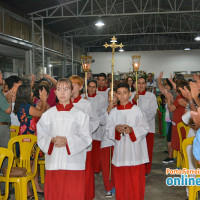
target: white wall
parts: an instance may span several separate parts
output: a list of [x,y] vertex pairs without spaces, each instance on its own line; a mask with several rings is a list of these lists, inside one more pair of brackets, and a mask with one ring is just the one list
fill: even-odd
[[[141,60],[140,69],[146,71],[147,73],[151,72],[155,73],[155,79],[161,71],[164,71],[164,77],[169,77],[171,72],[172,73],[175,71],[187,71],[188,75],[192,71],[200,71],[200,50],[193,50],[189,51],[179,50],[168,50],[164,51],[140,51],[142,52],[137,51],[121,52],[123,53],[117,52],[115,54],[115,67],[114,72],[118,75],[117,71],[124,72],[129,72],[132,68],[132,62],[131,55],[141,55]],[[91,66],[93,73],[101,73],[99,72],[110,73],[111,71],[111,61],[112,53],[106,52],[92,52],[88,53],[96,60]]]

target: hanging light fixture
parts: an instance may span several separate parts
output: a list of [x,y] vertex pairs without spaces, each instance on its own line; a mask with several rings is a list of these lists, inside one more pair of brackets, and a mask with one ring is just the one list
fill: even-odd
[[196,41],[200,41],[200,36],[197,36],[193,39]]
[[124,49],[120,48],[119,51],[120,52],[124,52]]
[[183,50],[187,51],[192,50],[190,48],[186,48]]
[[103,23],[100,19],[96,24],[95,22],[95,26],[100,27],[104,26],[105,25],[104,22]]

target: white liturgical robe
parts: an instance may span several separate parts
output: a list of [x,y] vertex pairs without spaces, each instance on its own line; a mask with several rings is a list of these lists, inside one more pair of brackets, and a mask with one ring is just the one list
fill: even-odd
[[105,108],[105,102],[104,98],[100,95],[97,94],[96,96],[92,97],[88,97],[88,99],[90,102],[92,106],[92,111],[93,109],[95,113],[96,112],[98,116],[100,121],[99,122],[100,124],[98,128],[93,134],[93,139],[98,141],[102,141],[103,135],[105,130],[105,126],[101,121],[103,113],[103,111]]
[[[149,124],[149,132],[151,133],[155,133],[155,117],[157,112],[157,108],[158,108],[156,96],[151,92],[145,91],[147,92],[143,95],[139,95],[138,105],[144,113],[146,117]],[[131,102],[134,97],[136,93],[137,92],[134,92],[131,97]]]
[[[92,134],[98,129],[99,125],[99,119],[95,110],[92,110],[92,106],[90,102],[88,100],[84,99],[79,96],[79,99],[75,100],[77,99],[74,100],[73,105],[74,105],[80,109],[84,112],[89,115],[89,119],[91,120],[89,122],[90,126],[90,130],[91,136],[92,138]],[[87,151],[91,151],[92,147],[92,145],[90,145],[90,146],[87,150]]]
[[[149,130],[149,126],[145,116],[139,107],[135,105],[133,107],[133,105],[128,109],[126,109],[118,110],[118,106],[111,110],[110,115],[109,113],[108,120],[106,126],[106,133],[107,137],[115,141],[115,145],[114,150],[112,162],[114,165],[118,167],[123,166],[133,166],[143,164],[149,162],[148,153],[147,149],[146,136]],[[136,141],[132,142],[130,138],[130,134],[127,134],[121,135],[120,140],[117,140],[115,134],[115,129],[117,125],[120,125],[118,124],[124,125],[122,124],[132,127],[134,135],[135,135],[136,139]]]
[[[68,170],[85,170],[86,152],[86,148],[92,143],[92,139],[89,128],[89,116],[78,108],[72,105],[73,106],[70,111],[58,111],[56,106],[53,107],[45,112],[42,116],[37,124],[37,131],[38,145],[45,154],[45,166],[46,170],[61,170],[59,169]],[[63,136],[67,138],[67,145],[69,149],[65,147],[61,147],[59,148],[54,146],[50,156],[48,153],[52,138],[57,136]]]
[[[115,142],[113,140],[109,139],[107,135],[106,135],[104,131],[103,137],[101,143],[101,148],[103,148],[113,146],[115,145]],[[105,127],[108,119],[108,116],[107,109],[106,107],[103,111],[103,114],[101,118],[101,123],[105,125]]]

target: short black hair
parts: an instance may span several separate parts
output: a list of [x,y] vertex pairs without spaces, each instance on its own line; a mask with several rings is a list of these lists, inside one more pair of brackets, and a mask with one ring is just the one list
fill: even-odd
[[145,77],[144,76],[140,76],[139,78],[138,76],[138,81],[140,79],[144,79],[146,84],[146,82],[147,82]]
[[123,87],[128,89],[129,91],[129,85],[127,83],[121,82],[123,83],[119,83],[117,87],[117,91],[118,89]]
[[106,80],[107,77],[105,73],[99,73],[98,75],[98,79],[100,77],[104,77]]
[[182,74],[176,74],[176,79],[181,80],[185,80],[184,77],[184,75]]
[[97,81],[95,80],[90,80],[88,83],[88,85],[92,82],[96,84],[96,88],[97,86]]
[[22,80],[21,79],[19,76],[13,75],[5,79],[6,86],[7,84],[8,86],[9,91],[14,85],[14,83],[17,83]]
[[39,90],[41,90],[42,92],[43,88],[46,90],[48,96],[50,92],[50,86],[49,88],[48,84],[43,84],[45,83],[41,84],[43,83],[39,84],[38,83],[35,87],[34,92],[34,96],[38,99],[40,99],[40,94]]

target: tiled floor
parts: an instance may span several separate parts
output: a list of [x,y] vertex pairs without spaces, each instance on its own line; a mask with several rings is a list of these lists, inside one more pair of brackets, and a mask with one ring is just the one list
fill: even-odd
[[[165,174],[165,168],[168,167],[173,169],[177,166],[173,163],[168,165],[162,163],[162,160],[168,155],[163,152],[166,150],[166,139],[162,138],[159,138],[158,134],[155,135],[154,149],[153,160],[152,169],[150,174],[146,180],[146,185],[145,200],[184,200],[187,198],[185,190],[185,187],[170,187],[166,186],[165,181],[167,177]],[[102,175],[101,174],[95,177],[96,191],[96,195],[95,200],[101,200],[105,199],[104,197],[105,193],[102,179]],[[45,198],[38,194],[39,200],[45,200],[43,199]],[[11,200],[15,200],[14,195],[11,195]]]

